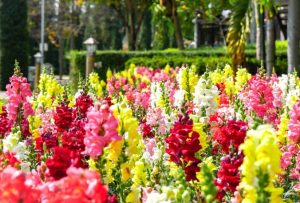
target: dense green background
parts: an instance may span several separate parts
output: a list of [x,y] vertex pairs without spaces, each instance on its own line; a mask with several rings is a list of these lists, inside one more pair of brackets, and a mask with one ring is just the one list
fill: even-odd
[[27,21],[27,0],[2,0],[2,4],[0,8],[0,13],[1,35],[0,39],[1,49],[1,85],[1,89],[5,88],[6,84],[8,84],[9,77],[13,74],[13,67],[16,59],[20,64],[21,70],[24,75],[27,76],[28,70],[28,63],[29,55],[28,57],[29,41]]

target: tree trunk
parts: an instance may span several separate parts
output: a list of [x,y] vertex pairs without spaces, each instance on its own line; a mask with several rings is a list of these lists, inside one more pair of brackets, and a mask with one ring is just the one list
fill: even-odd
[[299,47],[300,27],[299,22],[300,16],[300,1],[298,0],[289,0],[288,9],[288,60],[288,73],[292,73],[295,69],[299,72]]
[[256,27],[256,59],[262,61],[264,61],[264,55],[265,57],[264,48],[264,30],[263,26],[264,22],[263,15],[260,11],[259,5],[258,5],[257,1],[255,1],[254,6],[255,11]]
[[252,11],[252,15],[255,17],[251,17],[250,22],[250,33],[249,42],[253,44],[256,43],[256,29],[257,25],[255,24],[257,23],[256,20],[255,14],[256,15],[255,3],[252,3],[253,10]]
[[275,23],[274,16],[271,16],[269,12],[267,12],[266,19],[267,19],[266,26],[266,63],[267,75],[270,76],[272,75],[272,71],[274,67],[275,57]]
[[172,20],[174,24],[175,30],[176,39],[177,47],[182,50],[183,49],[184,49],[183,37],[182,34],[179,18],[177,12],[176,2],[174,0],[172,3]]
[[135,22],[136,18],[134,9],[133,4],[134,3],[130,0],[126,0],[128,12],[127,14],[128,18],[128,25],[126,30],[127,32],[128,42],[128,46],[129,50],[136,50],[136,39],[137,41],[136,33]]

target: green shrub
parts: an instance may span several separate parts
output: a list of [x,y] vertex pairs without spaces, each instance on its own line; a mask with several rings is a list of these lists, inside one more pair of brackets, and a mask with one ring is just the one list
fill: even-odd
[[[156,57],[156,61],[159,61],[157,58],[161,58],[160,60],[168,60],[172,58],[174,65],[180,65],[181,59],[176,60],[176,58],[186,58],[186,63],[190,64],[192,59],[187,58],[205,57],[214,56],[214,57],[219,56],[224,56],[224,51],[209,51],[206,49],[204,50],[199,50],[177,51],[172,50],[166,51],[106,51],[97,51],[96,56],[96,62],[102,62],[102,67],[95,70],[99,75],[103,79],[105,79],[107,69],[109,68],[114,71],[124,70],[126,62],[130,59],[143,57],[144,58],[154,58]],[[77,84],[79,76],[79,72],[84,78],[85,74],[85,69],[86,51],[71,51],[67,57],[70,62],[70,78],[73,84]],[[162,62],[160,64],[167,64],[170,62]]]
[[286,52],[288,47],[287,42],[287,40],[283,40],[285,41],[276,41],[275,45],[276,49],[276,51]]
[[[103,67],[95,69],[95,70],[99,75],[101,79],[105,79],[108,68],[110,68],[113,72],[117,72],[126,68],[132,63],[137,65],[158,68],[164,67],[168,64],[173,67],[180,66],[185,63],[189,65],[194,64],[198,69],[199,73],[203,73],[207,69],[214,69],[219,66],[222,67],[226,64],[230,64],[230,58],[226,55],[226,51],[224,47],[219,47],[217,48],[207,48],[192,50],[183,50],[185,51],[171,49],[162,51],[97,51],[96,56],[96,62],[101,62]],[[80,73],[85,78],[85,69],[86,51],[72,51],[67,55],[70,62],[70,78],[74,88],[76,87]],[[249,71],[254,74],[261,65],[261,63],[255,59],[255,49],[248,49],[246,52],[246,59],[247,63],[245,65]],[[277,52],[275,68],[278,75],[286,72],[287,57],[285,52]]]
[[223,67],[227,64],[230,64],[230,59],[227,57],[205,57],[201,56],[197,57],[192,57],[170,56],[168,57],[164,56],[155,56],[152,58],[142,57],[138,57],[130,59],[124,64],[126,68],[130,66],[130,64],[134,64],[138,66],[144,66],[154,68],[162,68],[166,66],[166,65],[170,65],[172,67],[182,66],[183,64],[190,65],[195,65],[197,68],[199,74],[200,74],[204,73],[206,69],[212,70],[218,67]]

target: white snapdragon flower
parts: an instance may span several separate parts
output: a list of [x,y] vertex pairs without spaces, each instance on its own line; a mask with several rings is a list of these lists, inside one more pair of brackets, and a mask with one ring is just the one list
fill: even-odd
[[12,151],[15,152],[15,156],[18,160],[22,161],[27,159],[29,155],[29,151],[27,150],[26,143],[22,142],[19,142],[13,149]]
[[185,91],[181,89],[180,89],[176,91],[174,95],[174,106],[180,109],[184,103]]
[[161,88],[159,87],[159,83],[155,82],[151,84],[151,89],[150,102],[151,108],[155,108],[158,104],[158,100],[161,98],[162,94]]
[[170,199],[169,201],[166,194],[164,193],[159,193],[155,191],[154,191],[150,193],[146,201],[146,203],[171,203]]
[[209,84],[209,82],[202,78],[200,78],[195,88],[194,99],[193,98],[194,107],[194,111],[196,115],[200,117],[200,122],[206,121],[208,117],[214,113],[217,109],[217,105],[216,98],[219,94],[218,88],[214,85],[213,84]]
[[6,152],[12,152],[15,147],[17,146],[18,142],[20,139],[21,135],[20,131],[14,132],[12,131],[8,136],[3,139],[3,151]]

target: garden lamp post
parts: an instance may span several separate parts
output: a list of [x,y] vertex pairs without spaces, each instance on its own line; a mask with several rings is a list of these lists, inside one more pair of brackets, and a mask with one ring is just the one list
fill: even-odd
[[35,91],[37,91],[40,77],[41,69],[42,58],[43,58],[42,54],[39,52],[34,55],[35,61],[35,74],[34,87]]
[[84,46],[85,44],[87,49],[86,64],[86,79],[88,78],[89,74],[93,71],[95,62],[95,55],[97,47],[98,42],[93,38],[91,37],[84,42]]

